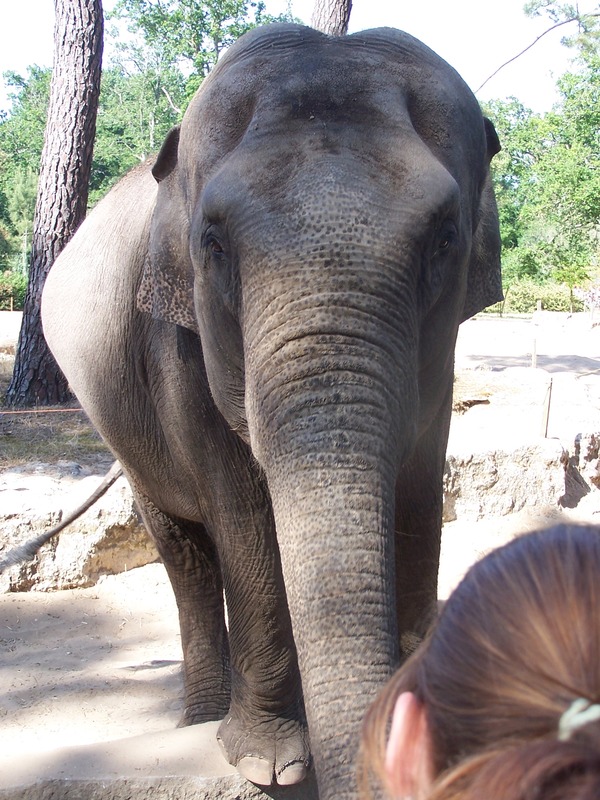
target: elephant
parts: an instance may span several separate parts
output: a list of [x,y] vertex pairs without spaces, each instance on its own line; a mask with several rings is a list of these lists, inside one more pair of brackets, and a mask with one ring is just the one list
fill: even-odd
[[300,25],[279,23],[249,31],[227,50],[189,105],[180,126],[169,132],[155,161],[135,167],[92,211],[51,269],[43,292],[42,317],[47,341],[79,401],[124,468],[146,526],[155,541],[177,598],[184,659],[185,705],[181,725],[221,719],[218,737],[228,759],[248,779],[260,785],[300,783],[313,764],[321,799],[356,797],[354,763],[362,716],[377,691],[426,630],[436,612],[444,463],[451,414],[455,342],[460,322],[501,299],[499,223],[488,165],[501,144],[461,76],[427,46],[404,32],[384,27],[336,39]]

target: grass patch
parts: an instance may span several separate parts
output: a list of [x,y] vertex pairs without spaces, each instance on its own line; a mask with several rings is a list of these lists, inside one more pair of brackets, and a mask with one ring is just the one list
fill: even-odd
[[83,466],[94,466],[105,461],[107,469],[114,458],[83,412],[63,407],[58,407],[27,410],[16,409],[20,413],[14,413],[2,404],[12,375],[14,355],[4,349],[0,354],[0,396],[2,400],[0,407],[0,470],[33,462],[52,463],[63,461],[75,462]]

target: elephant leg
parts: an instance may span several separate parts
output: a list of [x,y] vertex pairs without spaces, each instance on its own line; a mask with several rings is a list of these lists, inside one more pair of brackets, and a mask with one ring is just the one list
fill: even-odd
[[231,707],[220,727],[218,737],[228,759],[248,779],[260,785],[269,785],[276,782],[282,785],[296,784],[305,777],[310,757],[300,678],[271,510],[268,503],[257,502],[249,506],[240,507],[230,520],[232,528],[226,532],[219,543],[228,613],[231,656]]
[[443,404],[435,419],[420,438],[410,459],[403,465],[398,478],[396,492],[396,546],[395,550],[396,572],[396,604],[401,654],[402,658],[408,656],[421,641],[437,614],[437,588],[440,552],[443,500],[443,479],[447,443],[452,407],[452,379]]
[[173,588],[178,608],[184,664],[185,707],[179,727],[224,718],[230,704],[230,678],[228,638],[224,612],[223,586],[217,550],[202,524],[172,517],[163,513],[144,495],[135,490],[135,498],[146,526],[155,542]]

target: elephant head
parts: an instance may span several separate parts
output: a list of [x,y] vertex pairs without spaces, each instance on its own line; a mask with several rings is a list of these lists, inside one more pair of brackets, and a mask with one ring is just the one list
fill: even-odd
[[[484,120],[475,98],[456,72],[418,40],[392,29],[373,30],[336,40],[300,26],[280,24],[251,32],[229,49],[193,100],[179,129],[169,135],[153,169],[159,188],[147,263],[139,297],[142,309],[199,332],[213,399],[228,424],[249,444],[265,475],[270,489],[321,797],[353,795],[351,764],[360,720],[368,701],[397,664],[399,635],[396,608],[394,543],[404,466],[434,459],[436,473],[431,553],[439,546],[441,480],[453,371],[453,351],[459,322],[501,298],[498,225],[488,166],[500,145],[491,124]],[[410,498],[403,503],[403,520],[430,513],[406,513]]]

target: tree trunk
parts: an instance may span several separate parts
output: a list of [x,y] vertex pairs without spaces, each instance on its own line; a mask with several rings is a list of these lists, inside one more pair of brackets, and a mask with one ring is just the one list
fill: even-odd
[[352,4],[352,0],[315,0],[315,3],[311,20],[311,26],[316,29],[332,36],[342,36],[347,33]]
[[55,0],[54,59],[48,116],[41,160],[30,264],[29,282],[12,380],[7,393],[7,403],[11,405],[58,404],[69,398],[67,383],[48,348],[43,335],[40,312],[41,293],[48,271],[85,216],[87,203],[100,83],[103,36],[102,0]]

